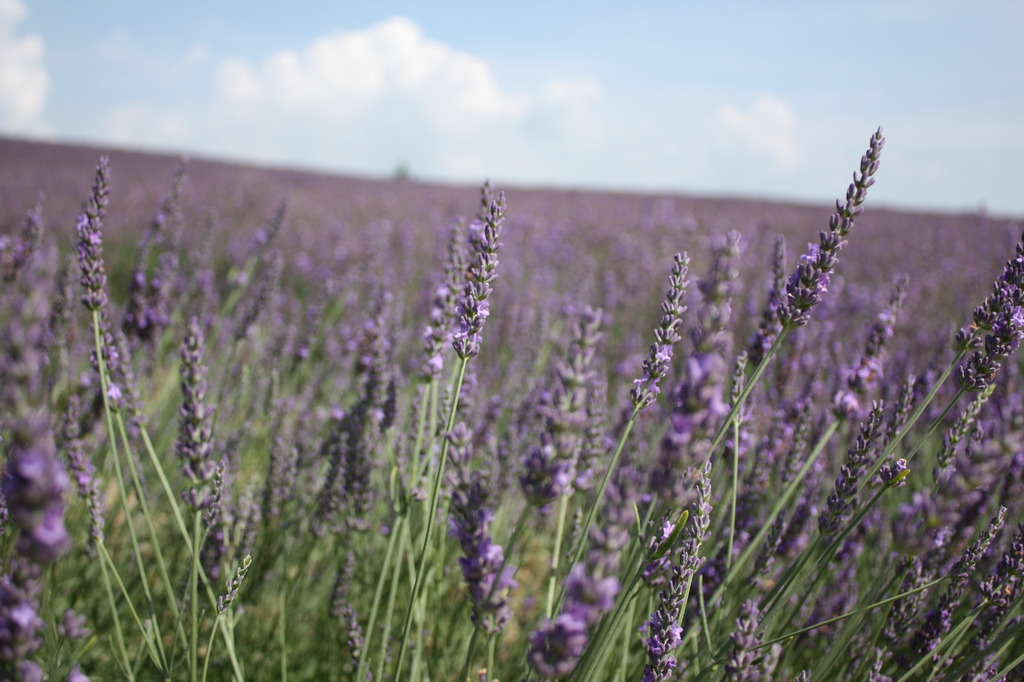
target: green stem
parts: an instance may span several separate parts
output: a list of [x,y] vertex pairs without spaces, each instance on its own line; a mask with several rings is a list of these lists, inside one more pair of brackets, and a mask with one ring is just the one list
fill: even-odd
[[[579,563],[587,543],[581,539],[589,537],[589,529],[592,524],[612,474],[616,468],[626,441],[634,425],[640,411],[640,407],[634,407],[620,437],[614,454],[606,469],[589,510],[580,532],[581,541],[578,545],[569,566],[573,566]],[[565,596],[565,587],[563,583],[554,610],[556,611],[560,609]]]
[[740,425],[738,420],[733,423],[734,448],[733,446],[732,486],[731,490],[729,534],[728,549],[726,557],[726,569],[731,568],[733,557],[735,538],[736,515],[738,491],[738,469]]
[[198,658],[199,616],[198,591],[199,559],[201,540],[201,527],[202,515],[201,511],[195,511],[193,519],[193,538],[192,563],[190,576],[191,608],[190,670],[192,681],[196,682],[198,675]]
[[[363,652],[369,652],[375,629],[377,616],[385,582],[388,575],[395,545],[404,532],[405,515],[399,515],[396,519],[391,530],[383,562],[378,575],[369,617],[365,630]],[[365,679],[368,655],[364,653],[360,658],[355,679],[360,680]]]
[[[558,570],[561,551],[561,546],[568,506],[569,499],[568,495],[560,495],[559,508],[555,538],[550,563],[550,567],[545,614],[548,619],[552,618],[552,613],[556,582],[558,582]],[[585,538],[581,536],[580,543],[582,544]]]
[[[98,309],[92,311],[95,350],[102,398],[110,448],[110,453],[117,480],[116,486],[123,511],[125,515],[125,525],[128,529],[134,558],[141,577],[142,586],[145,594],[150,621],[154,624],[155,632],[159,632],[156,626],[157,620],[154,601],[149,588],[149,580],[130,510],[127,495],[124,489],[124,479],[117,447],[117,434],[112,417],[113,413],[108,394],[109,386],[109,379],[103,356],[103,345],[100,333],[101,321]],[[166,678],[169,673],[167,662],[161,645],[156,644],[143,632],[153,656],[153,662]],[[130,457],[130,451],[125,455]]]
[[98,552],[102,555],[100,563],[101,570],[110,608],[114,623],[116,651],[120,654],[120,663],[124,674],[132,678],[131,667],[125,644],[122,626],[114,598],[113,590],[107,565],[109,558],[105,548],[101,548],[104,540],[100,539],[96,542]]
[[282,682],[287,682],[288,672],[287,637],[286,625],[287,625],[286,611],[287,599],[286,589],[282,589],[279,594],[278,641],[281,653],[280,660],[280,678]]
[[[425,526],[423,542],[415,572],[415,578],[406,613],[392,679],[399,680],[412,621],[413,614],[421,586],[437,509],[439,496],[449,449],[449,442],[446,438],[443,442],[437,470],[435,474],[427,515],[424,520]],[[452,396],[452,402],[447,421],[446,432],[450,432],[454,426],[461,389],[465,374],[468,358],[461,358]]]
[[[391,626],[398,590],[398,582],[401,576],[401,561],[398,560],[392,573],[389,594],[388,604],[386,609],[383,630],[385,634],[381,648],[381,653],[373,680],[384,680],[384,669],[387,655],[387,633],[391,633]],[[402,526],[403,554],[411,553],[412,541],[408,523]],[[364,668],[361,660],[360,669]],[[365,679],[357,675],[357,679]]]

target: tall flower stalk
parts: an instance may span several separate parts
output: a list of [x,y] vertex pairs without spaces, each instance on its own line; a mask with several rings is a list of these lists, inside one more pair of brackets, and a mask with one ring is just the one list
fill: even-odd
[[[483,186],[481,219],[471,224],[469,238],[472,254],[461,299],[457,307],[458,329],[454,332],[452,345],[459,360],[445,432],[450,433],[455,425],[459,398],[468,362],[479,354],[482,341],[482,332],[490,312],[488,300],[493,290],[491,285],[497,278],[498,254],[502,246],[499,241],[505,217],[506,204],[503,192],[494,200],[490,199],[491,191],[488,183]],[[429,500],[423,515],[424,528],[421,548],[416,566],[412,590],[410,594],[393,675],[394,679],[400,679],[405,651],[413,617],[422,583],[438,506],[440,491],[448,456],[449,440],[444,440],[442,446]]]

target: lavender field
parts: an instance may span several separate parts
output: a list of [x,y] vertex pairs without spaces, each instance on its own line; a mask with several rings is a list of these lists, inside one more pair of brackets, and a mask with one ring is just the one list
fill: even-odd
[[914,214],[873,206],[870,186],[886,179],[881,130],[836,182],[836,206],[800,206],[743,199],[427,185],[408,180],[355,179],[0,139],[0,433],[4,458],[0,522],[0,679],[23,680],[652,680],[1024,680],[1024,392],[1018,348],[1024,329],[1024,222],[982,215]]

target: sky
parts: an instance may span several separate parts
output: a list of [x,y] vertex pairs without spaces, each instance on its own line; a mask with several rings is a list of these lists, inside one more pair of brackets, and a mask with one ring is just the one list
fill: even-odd
[[178,1],[164,4],[116,0],[0,0],[0,135],[51,141],[96,144],[230,161],[381,177],[405,170],[415,179],[451,183],[543,186],[742,196],[829,204],[844,193],[873,130],[882,125],[888,142],[869,202],[889,207],[1024,216],[1024,4],[1015,0],[862,0],[856,3],[823,0],[590,2],[522,0],[515,3],[453,2]]

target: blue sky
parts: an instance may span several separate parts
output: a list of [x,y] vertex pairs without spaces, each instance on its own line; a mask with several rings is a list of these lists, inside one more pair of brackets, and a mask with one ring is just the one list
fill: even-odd
[[1024,215],[1024,4],[1007,0],[964,2],[903,0],[751,2],[548,2],[486,3],[202,2],[191,0],[167,3],[0,0],[0,134],[122,146],[246,162],[385,176],[404,164],[417,179],[477,183],[488,176],[498,183],[737,195],[829,203],[844,191],[871,132],[883,124],[888,141],[872,202],[899,207]]

